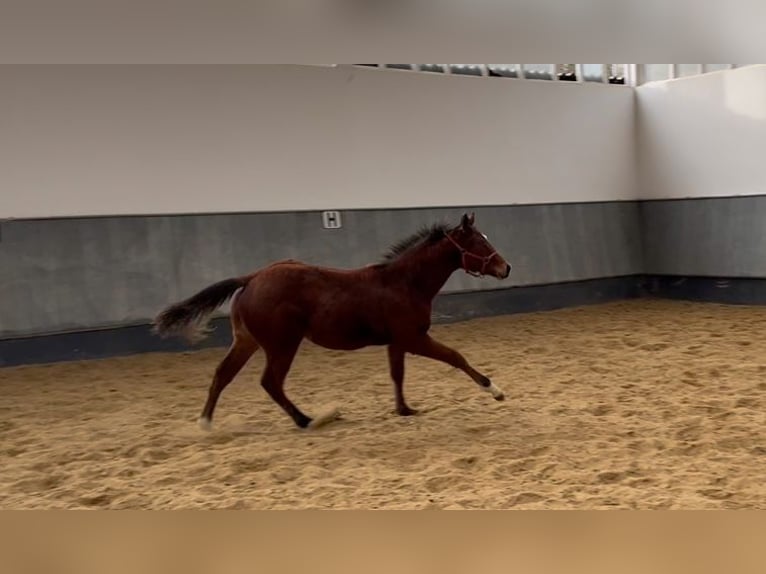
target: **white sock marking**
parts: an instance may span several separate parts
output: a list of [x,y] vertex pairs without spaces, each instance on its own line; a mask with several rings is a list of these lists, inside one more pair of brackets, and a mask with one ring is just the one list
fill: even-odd
[[503,391],[493,383],[489,383],[491,384],[487,387],[481,387],[488,392],[496,399],[504,397]]
[[324,413],[314,418],[309,425],[308,428],[313,429],[317,428],[335,420],[340,417],[340,412],[338,408],[334,407]]

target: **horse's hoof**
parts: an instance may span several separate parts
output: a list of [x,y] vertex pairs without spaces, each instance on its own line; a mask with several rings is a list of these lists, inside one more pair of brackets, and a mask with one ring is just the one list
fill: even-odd
[[198,420],[198,425],[200,429],[204,431],[208,431],[208,432],[212,430],[212,421],[209,419],[205,417],[200,417]]
[[400,416],[413,416],[418,414],[419,412],[418,410],[410,408],[411,407],[405,407],[397,409],[397,414]]
[[493,398],[498,401],[503,401],[505,398],[504,392],[499,388],[491,382],[490,382],[488,386],[483,388],[492,395]]

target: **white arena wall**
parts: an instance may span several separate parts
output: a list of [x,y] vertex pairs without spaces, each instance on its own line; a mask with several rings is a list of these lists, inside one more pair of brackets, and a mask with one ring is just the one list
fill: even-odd
[[[645,276],[766,278],[766,203],[761,192],[760,151],[766,142],[766,70],[756,66],[649,84],[633,89],[621,86],[445,75],[347,67],[228,66],[4,66],[0,75],[0,259],[0,355],[22,357],[18,344],[98,330],[92,348],[114,352],[107,339],[127,350],[146,349],[145,325],[161,307],[221,278],[247,272],[276,259],[294,257],[322,265],[349,267],[373,262],[390,243],[428,223],[476,210],[480,227],[515,267],[511,278],[503,283],[454,274],[435,309],[436,320],[554,307],[632,295]],[[317,209],[341,209],[343,228],[324,230]],[[81,339],[58,339],[58,354],[69,357]],[[137,341],[123,329],[143,329]]]
[[763,195],[766,191],[766,181],[763,176],[763,153],[766,148],[766,65],[756,65],[737,69],[716,72],[673,80],[645,84],[637,88],[637,138],[641,169],[640,199],[677,199]]
[[646,271],[652,274],[694,277],[759,279],[766,277],[766,181],[764,177],[764,151],[766,147],[766,65],[753,65],[745,67],[674,80],[646,84],[637,89],[637,135],[639,162],[639,196],[642,201],[642,225]]
[[366,209],[529,204],[629,200],[635,197],[634,93],[627,87],[382,71],[347,67],[329,68],[292,65],[231,65],[9,66],[0,68],[0,188],[0,218],[37,218],[83,216],[288,211],[324,209]]

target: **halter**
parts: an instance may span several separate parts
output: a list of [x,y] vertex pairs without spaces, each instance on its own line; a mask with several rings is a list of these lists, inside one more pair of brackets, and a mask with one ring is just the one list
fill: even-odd
[[[486,268],[492,259],[497,255],[497,251],[492,251],[492,253],[483,257],[468,251],[462,246],[449,234],[445,234],[447,238],[459,251],[461,255],[461,266],[466,273],[473,276],[478,277],[484,276]],[[477,272],[469,270],[467,264],[467,257],[472,257],[481,261],[482,263],[480,271]]]

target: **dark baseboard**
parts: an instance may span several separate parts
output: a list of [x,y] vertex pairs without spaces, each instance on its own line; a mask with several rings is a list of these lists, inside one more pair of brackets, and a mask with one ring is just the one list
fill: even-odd
[[[227,347],[231,341],[228,318],[220,317],[211,321],[212,333],[202,343],[192,346],[179,339],[162,339],[153,334],[148,325],[129,326],[86,331],[52,334],[0,340],[0,366],[10,366],[103,358],[153,352],[175,352],[214,347]],[[494,290],[444,294],[437,297],[434,303],[433,323],[448,323],[480,317],[547,310],[632,298],[640,296],[643,280],[642,276],[626,276],[547,285],[518,287]]]
[[[438,296],[434,302],[433,323],[449,323],[481,317],[549,310],[635,298],[643,296],[737,305],[766,305],[766,279],[750,278],[717,278],[711,277],[637,275],[554,284],[447,294]],[[227,317],[220,317],[211,321],[212,331],[207,339],[193,347],[180,339],[160,339],[152,333],[148,325],[129,326],[86,331],[52,334],[0,340],[0,367],[113,357],[152,352],[175,352],[214,347],[225,347],[232,341]]]
[[180,339],[174,338],[162,339],[152,333],[150,325],[137,325],[94,330],[59,333],[0,340],[0,367],[105,358],[150,352],[176,352],[229,345],[231,338],[228,328],[228,318],[213,319],[209,325],[215,329],[203,342],[193,346]]
[[715,277],[651,275],[645,278],[645,285],[647,294],[654,297],[736,305],[766,305],[766,279],[758,278],[725,278]]

